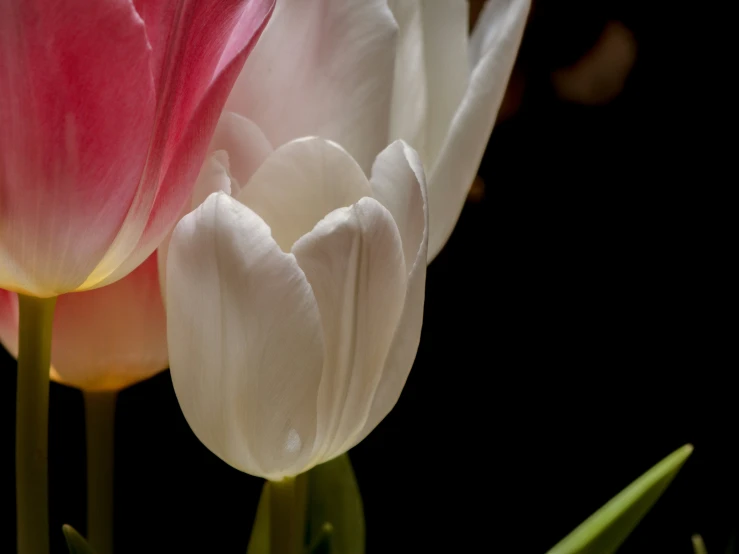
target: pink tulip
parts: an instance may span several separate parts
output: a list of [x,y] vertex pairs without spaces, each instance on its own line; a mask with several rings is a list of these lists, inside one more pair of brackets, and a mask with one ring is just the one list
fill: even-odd
[[270,15],[275,0],[1,0],[0,5],[0,287],[40,298],[100,287],[124,277],[145,260],[173,226],[189,198],[217,120],[230,89]]
[[[156,252],[126,277],[108,286],[86,292],[66,294],[59,297],[56,305],[52,338],[52,363],[51,376],[54,380],[89,391],[118,390],[154,375],[168,366],[166,334],[166,320],[162,302],[157,269],[157,257]],[[13,356],[17,355],[18,333],[18,301],[15,293],[0,289],[0,341]]]

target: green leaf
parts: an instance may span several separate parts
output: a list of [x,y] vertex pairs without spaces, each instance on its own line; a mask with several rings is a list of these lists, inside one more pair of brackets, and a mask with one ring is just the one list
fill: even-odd
[[70,554],[94,554],[94,552],[86,541],[72,526],[65,524],[62,527]]
[[707,550],[701,535],[696,534],[691,537],[694,551],[694,554],[707,554]]
[[315,467],[308,474],[307,544],[313,544],[326,530],[325,526],[327,522],[333,527],[330,536],[330,554],[364,554],[365,546],[365,524],[361,496],[348,455],[344,454],[330,461]]
[[[333,460],[315,467],[307,473],[306,525],[304,546],[307,553],[314,554],[364,554],[365,532],[363,509],[360,493],[348,455],[345,454]],[[270,554],[270,486],[268,481],[264,483],[248,547],[247,554]]]
[[269,482],[265,482],[261,494],[254,523],[252,529],[247,551],[247,554],[270,554],[270,505],[269,501],[270,495],[270,491]]
[[669,455],[630,485],[607,503],[550,550],[548,554],[611,554],[618,548],[665,490],[693,450],[692,445],[688,444]]

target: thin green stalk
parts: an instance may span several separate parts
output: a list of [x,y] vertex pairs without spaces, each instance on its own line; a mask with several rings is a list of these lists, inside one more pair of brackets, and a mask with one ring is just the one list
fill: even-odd
[[303,549],[305,534],[307,481],[305,475],[300,475],[296,477],[289,477],[279,481],[270,481],[270,554],[301,554]]
[[16,492],[17,514],[17,548],[19,554],[49,554],[48,477],[48,416],[50,359],[53,316],[56,298],[42,299],[19,294],[19,331],[16,421]]
[[85,403],[87,450],[87,536],[88,542],[96,554],[113,554],[113,508],[114,468],[114,431],[115,411],[117,391],[91,392],[86,391],[84,395]]

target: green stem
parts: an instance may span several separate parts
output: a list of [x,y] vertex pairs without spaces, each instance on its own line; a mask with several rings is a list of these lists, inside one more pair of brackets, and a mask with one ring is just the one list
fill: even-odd
[[17,548],[19,554],[49,554],[48,481],[48,417],[50,360],[53,317],[56,298],[42,299],[19,294],[19,330],[16,420],[16,491],[17,513]]
[[88,542],[96,554],[113,554],[113,509],[114,469],[114,426],[117,391],[91,392],[85,391],[84,395],[85,403],[87,450],[87,536]]
[[270,554],[301,554],[304,544],[305,535],[307,480],[305,475],[286,478],[280,481],[270,481]]

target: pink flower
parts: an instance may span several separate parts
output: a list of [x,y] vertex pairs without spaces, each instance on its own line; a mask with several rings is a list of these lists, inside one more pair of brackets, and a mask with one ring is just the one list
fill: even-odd
[[190,195],[217,120],[230,89],[270,15],[275,0],[1,0],[0,5],[0,288],[42,297],[100,287],[126,276],[149,256],[177,220]]
[[[166,331],[166,321],[161,295],[157,269],[156,252],[126,277],[108,286],[89,291],[62,295],[57,300],[52,337],[52,363],[51,376],[54,380],[90,391],[117,390],[154,375],[168,366]],[[17,355],[18,333],[18,303],[16,294],[0,289],[0,340],[12,355]]]

